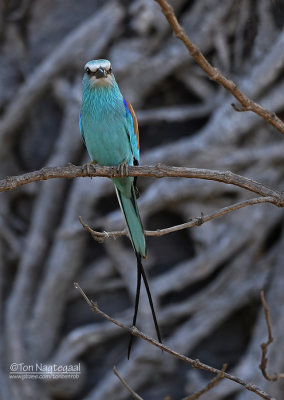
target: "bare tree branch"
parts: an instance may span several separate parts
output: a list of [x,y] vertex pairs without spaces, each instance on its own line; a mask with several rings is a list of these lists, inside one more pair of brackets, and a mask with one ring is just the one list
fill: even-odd
[[[154,231],[145,230],[144,233],[147,236],[154,236],[158,237],[181,230],[193,227],[194,226],[199,226],[211,220],[227,214],[233,211],[252,205],[257,204],[268,203],[275,203],[275,198],[271,197],[259,197],[239,202],[227,207],[218,210],[206,215],[201,214],[199,217],[192,218],[189,222],[181,224],[167,228],[162,229],[158,229]],[[107,238],[115,238],[128,235],[126,230],[107,232],[105,231],[101,232],[93,230],[89,225],[84,222],[81,216],[79,216],[79,220],[82,225],[86,231],[90,233],[94,240],[100,243],[104,242]]]
[[237,99],[240,103],[241,107],[231,104],[235,110],[240,112],[245,111],[251,111],[257,114],[267,121],[283,134],[284,134],[284,122],[273,112],[268,111],[260,105],[252,100],[240,90],[234,82],[226,77],[216,68],[211,65],[198,48],[189,38],[179,23],[175,15],[173,8],[168,4],[166,0],[155,0],[160,6],[171,27],[177,38],[182,41],[192,56],[199,65],[207,74],[209,78],[219,83]]
[[[153,166],[160,163],[181,168],[170,172],[160,165],[152,170],[150,178],[139,179],[143,194],[139,206],[145,226],[157,239],[147,237],[150,255],[145,266],[152,280],[151,289],[158,306],[159,318],[167,346],[194,359],[206,360],[193,354],[210,352],[218,329],[222,343],[215,343],[211,366],[221,369],[223,362],[229,363],[226,372],[256,385],[277,399],[283,398],[283,379],[272,382],[265,379],[257,366],[261,363],[261,343],[267,341],[267,327],[263,313],[256,306],[261,288],[266,287],[274,342],[267,349],[267,373],[283,372],[283,358],[280,350],[284,345],[284,335],[279,334],[284,324],[284,309],[279,306],[283,299],[284,232],[281,228],[283,213],[282,198],[283,187],[284,146],[283,135],[255,112],[237,113],[231,105],[242,106],[221,84],[211,80],[173,33],[157,2],[150,0],[88,2],[84,8],[75,2],[66,10],[67,0],[52,3],[23,0],[14,5],[0,5],[2,27],[0,71],[0,180],[9,175],[18,175],[48,167],[65,167],[69,161],[80,166],[88,160],[78,129],[78,117],[81,100],[82,68],[85,62],[101,54],[112,62],[121,91],[134,105],[139,123],[144,128],[142,165]],[[180,398],[198,393],[217,373],[202,379],[202,372],[158,349],[138,337],[132,361],[128,361],[122,351],[128,332],[91,312],[72,285],[76,280],[90,298],[99,301],[99,308],[130,327],[133,310],[131,306],[135,294],[136,272],[129,240],[107,240],[99,247],[83,229],[77,218],[80,214],[102,239],[124,228],[123,217],[113,199],[113,185],[109,178],[90,179],[90,175],[103,170],[89,168],[88,179],[72,179],[72,170],[68,168],[69,179],[55,179],[42,183],[17,183],[17,190],[0,193],[0,400],[48,400],[67,397],[96,400],[133,398],[114,374],[112,368],[115,363],[120,376],[144,399],[154,393],[160,399]],[[257,2],[204,0],[189,2],[185,0],[167,0],[190,39],[225,77],[232,79],[247,96],[269,111],[274,111],[283,121],[284,63],[283,11],[278,0]],[[82,360],[82,374],[74,385],[66,380],[57,380],[47,385],[41,380],[10,380],[6,369],[12,362],[32,365],[35,360],[66,365]],[[223,379],[213,389],[201,395],[200,400],[218,400],[230,397],[260,399],[258,395],[227,379]],[[230,171],[269,186],[272,190],[227,173],[216,175],[219,181],[229,178],[226,184],[200,180],[197,173],[205,168],[218,171]],[[144,289],[141,292],[140,329],[152,337],[153,326]],[[203,169],[185,171],[190,179],[178,178],[183,166]],[[99,353],[107,355],[101,360],[102,368],[95,369]],[[273,205],[245,206],[265,202],[271,198]],[[215,218],[198,228],[211,213]],[[165,173],[176,178],[155,179]],[[179,371],[182,364],[187,372],[181,376]],[[232,211],[239,201],[240,211]],[[247,346],[247,331],[252,334]],[[224,350],[229,356],[221,361]],[[23,12],[29,2],[28,15]],[[180,393],[181,385],[189,389]],[[143,170],[134,169],[135,173],[143,174]],[[85,357],[94,354],[86,364]],[[235,324],[246,328],[237,330]],[[104,35],[99,35],[105,25]]]
[[[160,343],[138,330],[135,326],[129,327],[111,317],[99,309],[98,304],[89,299],[78,283],[74,283],[75,288],[79,291],[93,312],[123,329],[127,331],[131,334],[142,339],[173,356],[178,359],[179,359],[188,363],[193,367],[199,369],[208,371],[214,374],[218,374],[222,373],[222,371],[216,368],[210,366],[201,362],[200,360],[196,359],[195,360],[185,356],[171,349],[165,345]],[[270,400],[275,400],[274,398],[255,385],[250,383],[248,383],[239,378],[227,373],[223,372],[224,377],[241,385],[248,390],[253,392],[263,399]]]
[[218,382],[224,378],[224,374],[227,367],[227,364],[225,363],[222,368],[219,374],[209,382],[208,383],[206,386],[199,391],[193,394],[182,399],[183,400],[195,400],[199,398],[205,393],[211,390]]
[[[172,167],[159,164],[155,166],[141,166],[129,167],[127,175],[123,176],[152,177],[158,178],[167,177],[176,177],[198,179],[211,180],[234,185],[266,197],[273,197],[275,206],[284,207],[284,193],[270,188],[260,183],[248,178],[233,173],[229,171],[220,171],[205,169],[178,167]],[[77,166],[70,164],[66,167],[46,167],[36,171],[17,176],[7,177],[0,180],[0,192],[9,190],[13,190],[28,183],[44,180],[59,178],[92,177],[106,177],[113,178],[122,176],[116,166],[112,167],[98,166],[93,166],[91,163],[84,166]]]
[[[224,373],[227,367],[227,364],[224,364],[219,374],[210,381],[209,381],[207,385],[199,391],[189,396],[183,398],[182,400],[194,400],[198,399],[205,393],[209,391],[221,381],[224,377]],[[114,375],[115,374],[121,382],[132,395],[134,399],[140,400],[144,399],[136,393],[125,380],[120,375],[117,370],[115,366],[113,368]],[[165,397],[168,398],[170,397]]]
[[274,339],[272,333],[272,328],[270,319],[270,315],[269,308],[264,295],[263,289],[260,293],[261,298],[264,310],[265,318],[267,326],[268,336],[268,337],[267,341],[261,344],[262,354],[261,362],[259,366],[260,369],[262,373],[265,378],[266,379],[270,381],[275,381],[279,379],[280,378],[284,378],[284,373],[274,373],[273,375],[269,375],[267,371],[267,364],[268,358],[266,357],[269,345],[274,341]]
[[113,368],[114,375],[115,374],[121,382],[127,389],[132,395],[133,397],[134,398],[138,400],[143,400],[143,398],[138,395],[129,385],[119,374],[115,366]]

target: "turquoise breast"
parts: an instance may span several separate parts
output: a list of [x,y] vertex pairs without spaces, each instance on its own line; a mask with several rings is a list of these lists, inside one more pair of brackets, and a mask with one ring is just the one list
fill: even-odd
[[83,135],[90,158],[99,164],[108,166],[115,165],[119,165],[124,159],[129,165],[133,165],[133,157],[130,144],[127,123],[125,116],[126,112],[121,93],[113,89],[103,88],[94,90],[88,88],[83,95],[81,113],[81,122],[83,131]]

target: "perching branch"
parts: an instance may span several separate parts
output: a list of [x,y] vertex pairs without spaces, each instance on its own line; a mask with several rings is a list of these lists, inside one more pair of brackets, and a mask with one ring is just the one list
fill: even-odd
[[265,318],[267,326],[268,336],[268,337],[267,341],[261,344],[262,354],[261,362],[259,366],[259,367],[262,373],[265,378],[266,379],[270,381],[275,381],[279,379],[280,378],[284,378],[284,373],[274,373],[273,375],[269,375],[266,369],[267,367],[267,360],[268,362],[267,353],[269,345],[274,341],[274,339],[272,333],[272,329],[271,325],[269,308],[264,295],[263,289],[260,293],[261,298],[264,310]]
[[183,400],[194,400],[198,399],[205,393],[209,391],[215,386],[224,378],[224,374],[227,367],[227,364],[224,364],[219,374],[215,377],[203,388],[199,391],[193,394],[182,399]]
[[[220,171],[205,169],[178,167],[172,167],[159,164],[155,166],[141,166],[129,167],[127,176],[148,177],[162,178],[163,177],[174,177],[210,180],[234,185],[265,197],[273,197],[273,204],[279,207],[284,207],[284,193],[270,188],[256,181],[233,173],[229,171]],[[113,178],[122,176],[117,167],[95,166],[91,164],[83,166],[77,166],[70,164],[65,167],[46,167],[37,171],[31,172],[17,176],[12,176],[4,178],[0,181],[0,192],[9,190],[13,190],[23,185],[33,182],[57,178],[95,177],[106,177]]]
[[[223,371],[203,363],[197,359],[195,360],[185,356],[171,349],[165,345],[160,343],[138,330],[135,326],[129,327],[122,323],[109,316],[99,309],[98,304],[89,299],[78,283],[74,283],[75,288],[79,291],[93,312],[123,329],[127,331],[131,334],[142,339],[173,356],[178,359],[179,359],[188,363],[193,367],[198,369],[205,370],[217,375]],[[275,400],[274,398],[255,385],[250,383],[248,383],[239,378],[227,373],[223,372],[223,374],[224,378],[231,380],[246,388],[248,390],[253,392],[263,399],[270,400]]]
[[284,134],[284,122],[273,112],[268,111],[260,105],[252,100],[240,90],[234,82],[226,77],[216,68],[212,66],[204,56],[196,45],[191,41],[178,21],[175,15],[173,8],[168,4],[166,0],[155,0],[160,6],[171,27],[177,38],[182,41],[192,56],[199,65],[211,79],[219,83],[237,99],[240,103],[241,107],[234,104],[231,104],[235,110],[240,112],[247,111],[251,111],[257,114],[267,121],[283,134]]
[[[206,215],[201,214],[199,217],[192,218],[189,222],[170,227],[169,228],[159,229],[154,231],[144,230],[144,234],[147,236],[154,236],[158,237],[181,230],[193,227],[194,226],[199,226],[211,220],[227,214],[231,212],[251,205],[265,203],[274,203],[275,199],[269,196],[267,197],[259,197],[239,202],[227,207],[218,210]],[[79,216],[79,220],[82,225],[86,231],[90,233],[94,240],[100,243],[104,242],[107,238],[115,238],[128,235],[126,230],[107,232],[105,231],[101,232],[93,230],[90,226],[83,221],[81,216]]]

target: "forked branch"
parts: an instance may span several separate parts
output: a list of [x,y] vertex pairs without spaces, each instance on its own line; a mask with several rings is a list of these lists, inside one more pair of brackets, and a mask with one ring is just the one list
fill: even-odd
[[216,375],[223,373],[224,378],[231,380],[244,387],[248,390],[255,393],[260,397],[267,400],[275,400],[273,397],[265,392],[260,388],[254,384],[248,383],[237,377],[201,362],[197,359],[192,359],[175,351],[146,335],[133,326],[129,327],[111,317],[107,314],[100,310],[97,303],[89,299],[85,293],[81,288],[78,283],[74,283],[75,288],[79,291],[93,312],[105,319],[135,336],[136,336],[142,339],[173,356],[178,359],[186,362],[195,368],[208,371]]
[[275,381],[279,379],[280,378],[284,378],[284,373],[274,373],[273,375],[269,375],[267,371],[267,364],[268,360],[267,355],[268,348],[269,346],[274,340],[272,332],[272,328],[270,319],[270,315],[269,308],[264,295],[264,291],[262,290],[260,294],[264,310],[265,317],[267,328],[268,333],[268,337],[267,341],[261,344],[262,354],[261,362],[259,366],[260,369],[262,373],[265,378],[266,379],[270,381]]
[[181,40],[184,44],[194,59],[210,78],[220,84],[238,100],[242,107],[232,104],[235,110],[240,112],[247,111],[251,111],[257,114],[267,121],[283,134],[284,134],[284,123],[274,112],[270,112],[260,105],[252,100],[240,90],[234,82],[226,77],[216,68],[212,66],[199,49],[190,39],[178,21],[176,17],[173,9],[166,0],[154,0],[159,4],[173,31],[177,38]]
[[[224,373],[227,367],[227,364],[224,364],[219,374],[211,380],[208,383],[205,387],[191,395],[185,397],[181,400],[196,400],[200,398],[203,394],[209,391],[221,381],[224,377]],[[139,400],[143,400],[143,398],[137,394],[125,380],[125,379],[121,377],[117,370],[115,366],[113,368],[114,375],[115,374],[123,385],[131,394],[134,399]],[[165,400],[169,398],[170,399],[168,395],[165,399]]]
[[225,363],[222,368],[219,374],[215,377],[203,388],[197,392],[193,394],[182,399],[183,400],[196,400],[200,398],[203,394],[209,391],[215,386],[224,378],[224,374],[227,367],[227,364]]
[[[252,205],[266,203],[274,203],[274,197],[268,196],[266,197],[259,197],[248,200],[242,201],[234,204],[230,206],[225,207],[213,212],[206,215],[201,214],[200,216],[192,218],[189,222],[170,227],[169,228],[159,229],[154,231],[144,230],[145,236],[153,236],[158,237],[178,231],[196,226],[200,226],[206,222],[227,214],[233,211]],[[94,240],[100,243],[104,242],[107,238],[112,238],[116,239],[117,237],[126,236],[127,232],[126,230],[107,232],[105,231],[101,232],[93,230],[89,225],[84,222],[81,216],[79,216],[79,220],[82,225],[86,231],[90,233]]]

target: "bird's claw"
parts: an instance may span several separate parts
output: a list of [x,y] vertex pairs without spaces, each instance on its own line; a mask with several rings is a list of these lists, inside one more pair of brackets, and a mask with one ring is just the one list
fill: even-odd
[[140,196],[140,193],[138,188],[135,184],[134,186],[134,189],[136,198],[137,200]]
[[118,173],[123,177],[128,175],[128,165],[124,159],[117,167],[116,170],[117,168],[117,173]]
[[85,164],[84,164],[82,168],[87,172],[87,175],[90,175],[92,171],[90,170],[93,170],[93,172],[96,172],[95,164],[96,166],[97,162],[95,160],[89,163]]

